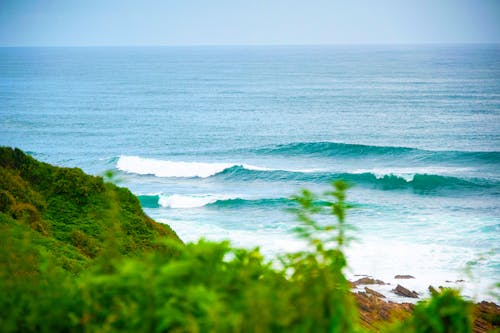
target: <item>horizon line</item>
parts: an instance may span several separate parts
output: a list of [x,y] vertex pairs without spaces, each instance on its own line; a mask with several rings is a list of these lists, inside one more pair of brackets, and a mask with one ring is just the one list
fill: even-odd
[[17,45],[0,45],[0,48],[101,48],[115,48],[154,47],[283,47],[306,46],[396,46],[439,45],[500,45],[500,41],[477,41],[475,42],[360,42],[332,43],[285,43],[281,44],[277,43],[264,43],[232,44],[165,44],[92,44],[48,45],[25,45],[21,44]]

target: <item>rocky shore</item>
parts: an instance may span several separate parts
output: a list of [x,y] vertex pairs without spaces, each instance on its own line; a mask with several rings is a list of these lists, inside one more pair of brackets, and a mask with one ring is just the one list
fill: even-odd
[[[384,325],[397,320],[402,320],[409,317],[413,311],[416,301],[426,299],[422,295],[405,287],[403,281],[395,286],[369,276],[365,276],[351,282],[352,290],[359,307],[361,322],[364,327],[374,331],[380,330]],[[474,304],[473,319],[473,333],[490,332],[500,330],[500,306],[492,302],[483,301]],[[397,302],[388,299],[388,292],[381,292],[374,289],[378,286],[385,286],[384,290],[388,290],[392,294],[408,300],[409,301]],[[397,275],[393,278],[400,280],[414,279],[414,277],[409,275]],[[434,287],[429,285],[429,291],[431,294],[439,291]]]

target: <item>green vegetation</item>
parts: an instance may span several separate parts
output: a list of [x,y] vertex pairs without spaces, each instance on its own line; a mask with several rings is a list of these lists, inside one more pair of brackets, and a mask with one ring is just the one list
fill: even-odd
[[[17,150],[2,148],[0,152],[0,314],[0,331],[5,332],[317,332],[365,332],[360,324],[357,306],[343,272],[346,262],[343,251],[350,238],[350,227],[345,222],[347,186],[341,182],[333,183],[333,189],[320,198],[306,190],[295,197],[299,224],[295,231],[309,246],[307,251],[288,254],[280,258],[279,265],[265,260],[258,250],[233,249],[228,242],[215,243],[201,240],[193,244],[182,244],[168,227],[156,224],[143,213],[136,198],[127,190],[103,182],[101,178],[86,176],[80,170],[56,168],[36,161]],[[463,300],[454,290],[444,290],[416,307],[413,316],[384,328],[391,332],[471,332],[471,304]],[[328,211],[335,217],[334,221],[324,224],[316,222],[313,216]]]
[[178,240],[177,236],[167,225],[156,223],[144,214],[138,200],[129,190],[104,182],[102,178],[86,175],[80,169],[60,168],[39,162],[17,149],[0,148],[0,227],[3,238],[26,240],[35,253],[45,252],[54,259],[56,264],[73,273],[81,272],[103,249],[105,243],[112,243],[113,249],[124,255],[140,254],[148,250],[158,250],[157,240],[164,236]]

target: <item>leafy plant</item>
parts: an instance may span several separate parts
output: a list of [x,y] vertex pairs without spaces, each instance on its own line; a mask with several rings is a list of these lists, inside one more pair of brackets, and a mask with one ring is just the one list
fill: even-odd
[[472,303],[466,301],[460,296],[458,291],[453,289],[445,288],[439,292],[435,292],[429,300],[419,302],[415,308],[411,317],[406,321],[402,323],[398,323],[388,330],[391,332],[426,333],[467,333],[472,332],[472,313],[473,307]]

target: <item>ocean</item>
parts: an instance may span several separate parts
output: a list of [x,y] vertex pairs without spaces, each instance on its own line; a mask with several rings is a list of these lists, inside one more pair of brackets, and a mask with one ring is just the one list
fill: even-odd
[[367,275],[390,282],[394,288],[394,274],[409,274],[416,277],[403,283],[424,295],[428,285],[460,287],[468,297],[493,300],[491,285],[500,279],[500,45],[407,45],[154,47],[0,48],[0,145],[18,147],[40,160],[61,166],[78,167],[91,174],[102,175],[107,169],[115,172],[121,186],[128,187],[139,198],[147,214],[158,221],[170,224],[184,241],[229,239],[236,247],[259,248],[270,260],[281,253],[302,249],[304,245],[291,232],[297,222],[287,208],[294,207],[289,198],[303,188],[324,192],[333,180],[343,179],[354,185],[348,192],[348,201],[356,205],[347,215],[347,221],[356,227],[355,240],[347,250],[350,278]]

